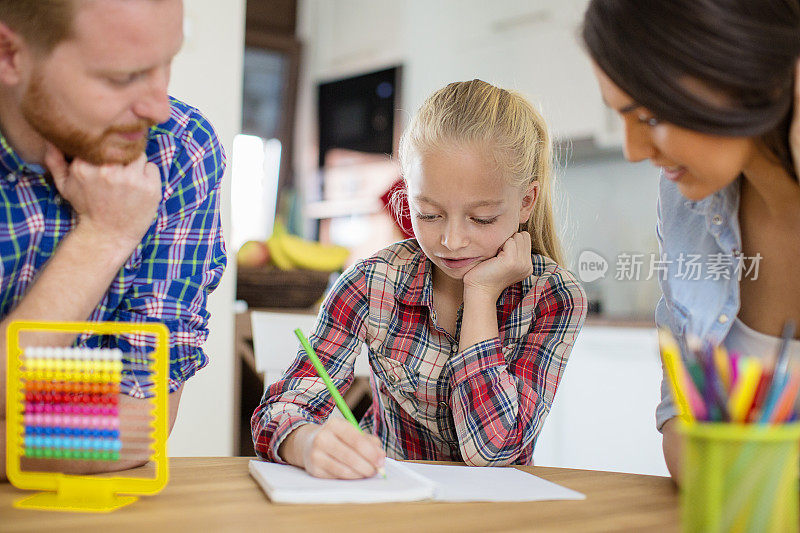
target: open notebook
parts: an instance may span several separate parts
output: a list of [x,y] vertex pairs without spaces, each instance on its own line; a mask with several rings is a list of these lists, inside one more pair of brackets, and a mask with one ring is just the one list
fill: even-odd
[[574,500],[585,499],[584,495],[514,468],[502,467],[475,467],[405,463],[386,459],[386,478],[376,477],[360,480],[334,480],[314,478],[298,467],[253,460],[249,464],[249,471],[274,503],[373,503],[427,500],[444,501],[513,501]]

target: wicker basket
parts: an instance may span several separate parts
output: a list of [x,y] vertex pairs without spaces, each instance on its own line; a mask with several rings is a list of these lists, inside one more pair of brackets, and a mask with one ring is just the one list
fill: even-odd
[[246,301],[249,307],[292,308],[310,308],[323,296],[330,279],[330,273],[317,271],[296,269],[284,271],[271,266],[265,267],[239,267],[237,282],[237,298]]

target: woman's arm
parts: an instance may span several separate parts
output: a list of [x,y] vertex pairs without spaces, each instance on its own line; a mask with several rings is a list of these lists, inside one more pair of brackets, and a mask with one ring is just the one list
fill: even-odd
[[663,439],[662,445],[665,461],[668,469],[672,477],[676,484],[680,485],[681,477],[681,462],[683,441],[683,437],[677,430],[678,417],[674,417],[667,421],[662,428]]

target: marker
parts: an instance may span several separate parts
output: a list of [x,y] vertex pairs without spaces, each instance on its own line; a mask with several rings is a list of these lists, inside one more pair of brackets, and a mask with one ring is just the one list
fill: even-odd
[[696,419],[688,400],[684,392],[683,381],[687,381],[691,382],[682,363],[681,359],[679,346],[670,332],[666,328],[661,328],[658,333],[660,352],[661,356],[667,375],[668,380],[673,397],[681,415],[687,422],[694,422]]
[[719,378],[725,389],[726,394],[730,392],[731,386],[731,382],[730,361],[726,350],[723,345],[719,345],[713,348],[713,358]]
[[790,417],[795,401],[800,390],[800,373],[796,372],[791,372],[786,385],[781,393],[769,418],[770,423],[777,424],[784,422]]
[[760,423],[767,423],[777,401],[778,397],[788,378],[787,376],[789,359],[788,354],[788,345],[790,340],[794,337],[795,329],[795,322],[789,319],[785,324],[782,335],[781,343],[775,360],[774,369],[772,375],[772,380],[764,402],[764,408],[760,418]]
[[745,422],[748,410],[751,405],[755,395],[758,382],[761,376],[761,364],[754,358],[740,358],[739,364],[742,368],[739,371],[739,376],[734,386],[728,402],[728,410],[732,422]]

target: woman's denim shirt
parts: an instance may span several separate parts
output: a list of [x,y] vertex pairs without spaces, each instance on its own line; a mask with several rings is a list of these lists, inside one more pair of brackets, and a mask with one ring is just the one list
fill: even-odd
[[[659,185],[657,234],[660,250],[661,270],[657,271],[662,294],[656,308],[655,319],[657,326],[670,328],[684,349],[688,332],[716,344],[721,344],[739,312],[740,302],[739,280],[740,276],[752,276],[758,261],[741,255],[741,235],[738,216],[741,176],[725,188],[699,201],[688,200],[679,191],[675,183],[668,180],[661,175]],[[662,376],[661,401],[656,411],[656,422],[659,431],[667,420],[677,414],[669,390],[667,380]]]

